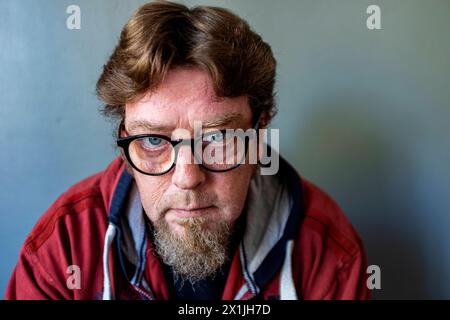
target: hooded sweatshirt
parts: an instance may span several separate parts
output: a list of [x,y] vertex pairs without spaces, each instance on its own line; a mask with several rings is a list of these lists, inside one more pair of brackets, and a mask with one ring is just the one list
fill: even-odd
[[[164,267],[155,251],[146,223],[146,219],[135,181],[128,172],[122,159],[118,157],[103,171],[87,178],[74,185],[59,197],[39,220],[25,241],[5,294],[5,299],[75,299],[80,300],[103,299],[127,300],[131,299],[160,300],[173,299]],[[245,227],[242,237],[231,255],[222,296],[222,300],[275,299],[287,300],[308,299],[368,299],[370,295],[367,285],[367,260],[361,240],[338,205],[325,193],[313,184],[300,176],[286,161],[280,158],[280,169],[277,174],[269,176],[255,174],[251,181],[245,208]]]

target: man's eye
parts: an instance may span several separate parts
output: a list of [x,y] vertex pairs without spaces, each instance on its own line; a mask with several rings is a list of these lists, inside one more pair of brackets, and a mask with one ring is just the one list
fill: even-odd
[[149,138],[144,138],[142,142],[144,147],[147,148],[153,148],[158,147],[164,144],[166,141],[160,138],[154,137],[147,137]]
[[205,134],[202,141],[210,143],[213,142],[222,142],[224,139],[224,135],[220,132],[214,132],[216,133]]

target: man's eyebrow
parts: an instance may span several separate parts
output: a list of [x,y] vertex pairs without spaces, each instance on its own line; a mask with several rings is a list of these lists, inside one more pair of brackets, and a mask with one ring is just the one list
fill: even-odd
[[215,127],[227,125],[231,123],[240,121],[243,117],[242,114],[236,112],[232,112],[221,116],[215,119],[203,122],[202,125],[204,127]]
[[[242,114],[237,112],[233,112],[218,117],[214,119],[202,122],[202,127],[214,127],[223,126],[227,125],[231,123],[237,122],[243,118]],[[169,131],[175,128],[171,126],[166,126],[155,124],[145,120],[134,120],[129,123],[128,128],[125,129],[128,131],[132,131],[136,129],[143,129],[150,132],[159,131]]]
[[173,129],[172,127],[169,127],[151,123],[151,122],[144,120],[133,120],[129,125],[127,129],[127,131],[132,131],[136,129],[143,129],[147,131],[161,131]]

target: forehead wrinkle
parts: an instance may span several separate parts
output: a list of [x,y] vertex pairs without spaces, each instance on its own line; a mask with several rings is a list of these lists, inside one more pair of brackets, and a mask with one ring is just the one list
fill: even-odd
[[[218,97],[215,93],[211,80],[207,74],[203,72],[188,73],[180,69],[177,73],[172,71],[171,75],[162,82],[159,87],[145,94],[137,101],[131,102],[129,110],[136,120],[148,118],[167,120],[167,125],[153,124],[169,129],[179,127],[193,127],[193,121],[199,121],[208,120],[206,125],[210,126],[219,125],[227,121],[238,120],[233,118],[229,115],[227,116],[223,113],[234,113],[234,116],[244,111],[241,106],[241,97],[233,97],[229,99],[224,97]],[[224,116],[228,119],[219,119]],[[151,126],[143,126],[149,129]],[[240,118],[244,118],[243,113]]]

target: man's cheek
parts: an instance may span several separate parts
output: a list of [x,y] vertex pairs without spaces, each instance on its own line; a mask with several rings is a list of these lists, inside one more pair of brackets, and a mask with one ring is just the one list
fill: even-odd
[[137,183],[141,198],[143,204],[146,211],[153,211],[158,208],[158,206],[163,199],[164,193],[166,189],[162,183],[157,183],[155,180],[155,183],[147,181],[138,181],[137,179]]
[[160,187],[156,187],[156,189],[153,185],[151,188],[144,189],[147,191],[144,191],[150,202],[150,204],[154,204],[155,205],[159,203],[163,198],[165,190],[162,186]]

